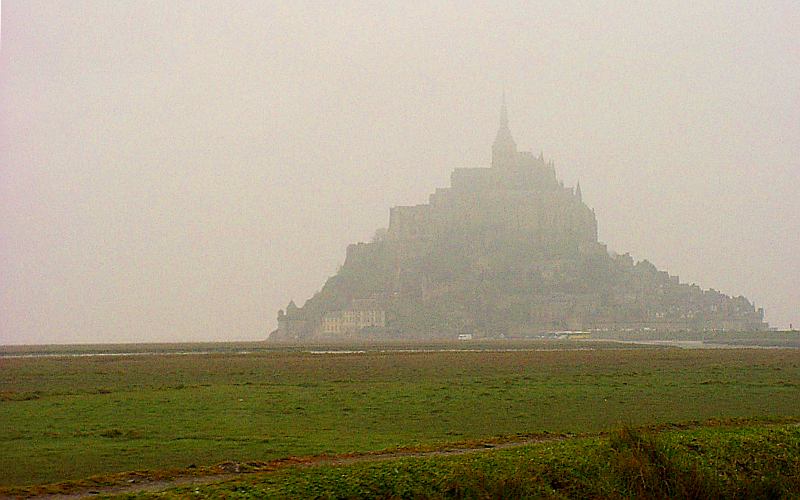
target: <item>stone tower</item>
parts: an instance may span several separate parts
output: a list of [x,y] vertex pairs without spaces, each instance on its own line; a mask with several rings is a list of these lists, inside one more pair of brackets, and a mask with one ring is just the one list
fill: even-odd
[[516,144],[513,138],[508,125],[508,113],[505,98],[505,94],[503,94],[500,116],[500,123],[492,149],[492,167],[500,169],[514,167],[516,166],[518,154]]

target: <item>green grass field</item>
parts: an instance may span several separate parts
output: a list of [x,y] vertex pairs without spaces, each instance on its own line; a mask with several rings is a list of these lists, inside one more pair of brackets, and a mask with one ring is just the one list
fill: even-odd
[[459,456],[439,456],[310,468],[289,468],[267,474],[259,474],[215,484],[177,488],[154,494],[123,495],[128,498],[507,498],[637,498],[796,498],[800,493],[800,428],[796,425],[702,426],[695,429],[652,432],[635,429],[621,429],[606,436],[537,443],[506,450],[491,450]]
[[344,354],[313,354],[296,351],[107,357],[0,358],[0,485],[41,484],[119,471],[208,465],[224,461],[266,460],[288,456],[375,450],[402,446],[431,445],[503,435],[544,432],[592,432],[630,425],[698,420],[714,417],[800,416],[800,350],[748,350],[602,349],[586,350],[499,352],[375,352]]

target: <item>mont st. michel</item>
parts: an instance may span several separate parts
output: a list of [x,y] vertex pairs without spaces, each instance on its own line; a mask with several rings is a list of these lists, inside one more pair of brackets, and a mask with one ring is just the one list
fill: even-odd
[[558,180],[552,160],[518,150],[508,125],[507,109],[504,102],[489,168],[457,168],[451,174],[451,187],[435,189],[427,204],[391,208],[388,229],[377,231],[373,241],[348,245],[345,263],[301,308],[292,303],[278,313],[278,327],[268,338],[279,341],[360,338],[454,338],[462,334],[477,337],[523,337],[564,330],[579,331],[639,330],[652,331],[751,331],[767,329],[763,309],[758,309],[743,296],[734,297],[681,282],[678,277],[658,269],[646,260],[635,262],[629,254],[612,254],[598,240],[596,214],[582,201],[581,186],[567,187]]

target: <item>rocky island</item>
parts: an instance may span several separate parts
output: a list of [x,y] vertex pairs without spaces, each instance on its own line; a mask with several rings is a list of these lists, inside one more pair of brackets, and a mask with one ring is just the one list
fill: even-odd
[[527,337],[562,331],[646,330],[651,331],[751,331],[767,329],[763,309],[758,309],[744,297],[731,297],[713,289],[687,284],[645,260],[637,262],[628,254],[612,254],[598,240],[596,214],[582,201],[581,186],[567,187],[557,179],[553,161],[518,150],[508,125],[507,109],[504,102],[489,168],[458,168],[451,173],[451,187],[436,189],[426,204],[391,208],[388,229],[378,231],[371,242],[349,245],[343,266],[300,308],[293,302],[278,313],[278,327],[268,339],[284,341],[360,338],[388,338]]

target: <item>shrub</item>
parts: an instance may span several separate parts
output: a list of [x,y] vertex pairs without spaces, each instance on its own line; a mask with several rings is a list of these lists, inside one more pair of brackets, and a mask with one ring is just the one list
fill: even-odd
[[700,468],[685,455],[680,455],[652,434],[626,427],[612,434],[609,441],[609,469],[617,483],[621,485],[619,493],[624,497],[661,499],[662,498],[711,499],[722,497],[722,486],[709,474]]

